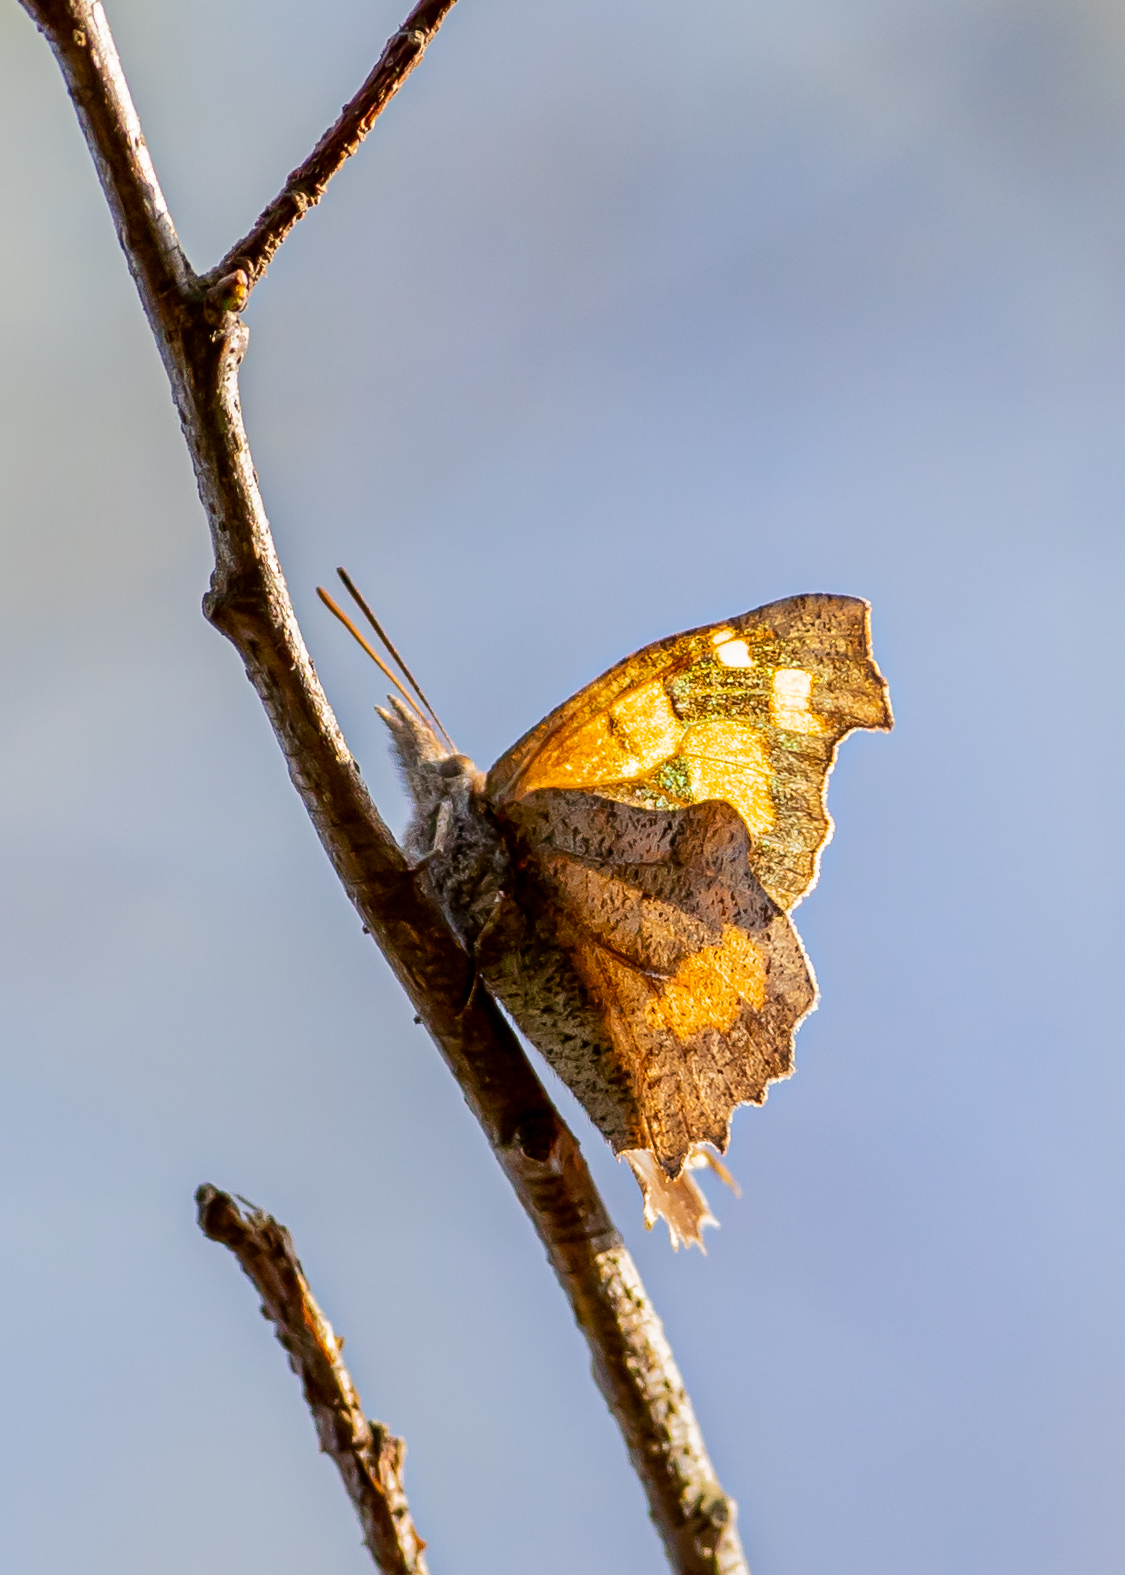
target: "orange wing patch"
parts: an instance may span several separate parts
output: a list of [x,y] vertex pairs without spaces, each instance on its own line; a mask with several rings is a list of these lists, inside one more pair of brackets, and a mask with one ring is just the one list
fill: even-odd
[[685,957],[659,994],[646,1004],[645,1015],[651,1027],[668,1029],[682,1043],[708,1027],[725,1034],[737,1022],[744,1004],[759,1012],[767,994],[765,962],[747,934],[739,928],[726,925],[719,943]]
[[774,826],[776,815],[771,790],[772,772],[762,731],[745,720],[732,718],[696,723],[685,730],[679,747],[688,771],[689,803],[715,799],[730,803],[740,815],[755,839]]
[[621,778],[642,777],[674,753],[684,729],[662,684],[657,680],[622,694],[609,708],[575,731],[549,741],[531,763],[521,783],[521,796],[540,788],[590,788]]

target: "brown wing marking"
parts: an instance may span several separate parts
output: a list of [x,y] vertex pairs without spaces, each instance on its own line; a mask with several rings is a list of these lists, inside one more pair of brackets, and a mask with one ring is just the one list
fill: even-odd
[[544,915],[551,914],[559,948],[570,960],[606,1031],[619,1088],[615,1106],[601,1089],[576,1090],[617,1152],[650,1148],[668,1177],[675,1179],[695,1146],[706,1141],[725,1151],[734,1107],[763,1101],[768,1083],[791,1072],[793,1031],[816,999],[811,973],[792,925],[749,871],[749,836],[738,813],[717,801],[670,811],[648,810],[586,793],[543,789],[507,806],[502,815],[517,837]]
[[867,603],[849,597],[807,596],[786,599],[729,621],[659,641],[622,662],[556,710],[507,752],[488,773],[487,797],[498,808],[546,788],[596,790],[601,796],[659,811],[719,799],[736,809],[751,835],[750,862],[757,879],[784,909],[793,906],[816,881],[819,854],[832,830],[825,806],[826,785],[840,740],[855,728],[889,729],[892,720],[886,686],[871,657]]

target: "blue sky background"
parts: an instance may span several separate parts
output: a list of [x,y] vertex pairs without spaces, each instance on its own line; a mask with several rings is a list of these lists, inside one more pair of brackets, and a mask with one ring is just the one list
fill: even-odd
[[[379,801],[397,826],[404,814],[373,708],[382,685],[315,603],[314,586],[345,562],[380,609],[461,746],[485,766],[555,703],[644,642],[802,590],[867,595],[899,725],[846,743],[830,792],[838,832],[799,920],[824,996],[798,1041],[798,1076],[736,1120],[730,1159],[745,1195],[723,1198],[706,1260],[644,1233],[634,1183],[560,1091],[667,1325],[758,1575],[1117,1575],[1125,1552],[1125,1320],[1121,962],[1122,510],[1125,494],[1125,15],[1108,0],[567,1],[461,0],[417,75],[253,295],[243,397],[263,490],[310,647]],[[162,374],[53,61],[14,0],[0,8],[0,134],[6,153],[0,268],[2,1183],[0,1558],[12,1575],[298,1575],[368,1568],[350,1512],[247,1283],[194,1226],[192,1190],[203,1179],[247,1194],[288,1222],[370,1411],[409,1440],[408,1488],[436,1575],[650,1575],[662,1556],[561,1296],[458,1092],[333,881],[235,655],[199,617],[209,566],[206,531]],[[181,238],[201,269],[237,238],[359,82],[399,15],[388,2],[113,0],[109,14]]]

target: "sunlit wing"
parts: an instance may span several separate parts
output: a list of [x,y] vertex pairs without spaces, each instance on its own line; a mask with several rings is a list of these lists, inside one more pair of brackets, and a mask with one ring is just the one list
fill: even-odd
[[832,831],[824,794],[839,742],[852,729],[889,729],[893,720],[886,686],[871,656],[868,603],[856,598],[810,594],[780,601],[728,621],[661,640],[626,659],[562,705],[502,756],[488,775],[487,798],[499,808],[543,789],[583,789],[613,800],[653,810],[669,810],[721,799],[736,810],[750,834],[749,867],[779,906],[789,910],[816,882],[820,852]]

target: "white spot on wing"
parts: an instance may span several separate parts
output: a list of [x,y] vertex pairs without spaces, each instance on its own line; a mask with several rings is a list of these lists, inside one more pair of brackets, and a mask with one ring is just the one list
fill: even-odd
[[749,669],[755,665],[746,641],[741,639],[731,639],[718,646],[715,653],[718,660],[721,664],[731,668]]
[[814,675],[802,669],[777,669],[774,674],[770,708],[772,719],[775,725],[788,731],[807,734],[817,734],[823,731],[823,721],[811,711],[810,699]]

